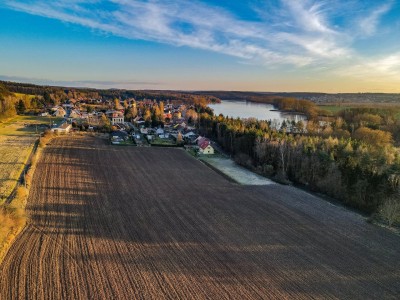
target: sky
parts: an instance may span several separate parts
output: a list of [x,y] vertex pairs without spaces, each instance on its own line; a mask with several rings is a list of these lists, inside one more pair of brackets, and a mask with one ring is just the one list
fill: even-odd
[[289,92],[400,92],[400,0],[183,0],[0,0],[0,79],[40,84],[103,88],[196,90],[227,90]]

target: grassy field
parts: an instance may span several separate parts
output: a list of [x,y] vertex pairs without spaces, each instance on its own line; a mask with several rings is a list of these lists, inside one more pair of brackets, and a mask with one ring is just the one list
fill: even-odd
[[[19,136],[0,136],[0,150],[2,155],[0,161],[1,179],[0,220],[0,263],[12,244],[16,237],[24,227],[26,223],[26,214],[25,207],[31,181],[41,149],[36,149],[35,153],[31,151],[33,146],[31,140],[37,136],[21,135]],[[29,163],[29,168],[26,169],[25,178],[25,184],[19,186],[17,181],[22,171]],[[39,146],[44,147],[51,138],[52,134],[45,134],[40,141]],[[23,163],[17,161],[25,159]]]
[[38,163],[29,196],[27,210],[31,220],[14,243],[0,267],[0,299],[24,299],[33,297],[39,299],[334,299],[396,299],[400,293],[400,238],[384,229],[366,223],[362,217],[292,187],[278,185],[246,186],[232,183],[180,149],[149,147],[112,147],[104,140],[91,137],[65,137],[56,139],[45,149]]
[[21,173],[32,150],[37,137],[33,136],[0,136],[0,203],[6,199],[10,194],[15,187]]
[[271,180],[256,174],[243,167],[238,165],[232,160],[221,155],[202,155],[199,159],[209,164],[227,176],[231,178],[235,181],[241,184],[248,185],[262,185],[275,184]]
[[176,142],[174,140],[170,139],[163,139],[158,137],[154,137],[150,142],[151,145],[158,146],[177,146]]
[[370,103],[331,103],[333,104],[322,105],[322,104],[318,105],[318,108],[324,111],[328,114],[332,115],[337,113],[341,111],[342,110],[350,108],[368,108],[387,109],[391,109],[396,111],[396,115],[397,119],[400,119],[400,102],[399,104],[389,103],[376,103],[378,104]]
[[[29,100],[30,100],[36,96],[34,95],[26,94],[18,93],[14,93],[15,97],[17,97],[19,99],[25,99],[25,98]],[[41,97],[40,95],[39,97]]]
[[[29,157],[40,132],[45,128],[38,125],[46,123],[44,118],[24,116],[17,116],[0,123],[0,260],[17,233],[20,231],[25,223],[24,203],[25,199],[24,192],[24,187],[17,188],[18,181],[22,173],[28,162]],[[13,194],[13,199],[10,204],[5,201]],[[11,193],[16,190],[15,194]]]
[[[14,188],[30,154],[35,142],[38,138],[39,133],[45,130],[44,125],[48,124],[48,118],[44,117],[24,116],[17,116],[0,123],[0,203],[6,199]],[[53,121],[59,122],[60,119],[53,118]]]
[[19,188],[11,204],[5,202],[17,186],[19,178],[27,163],[35,142],[38,138],[38,134],[36,134],[36,128],[25,126],[27,123],[32,124],[37,121],[27,117],[18,116],[0,124],[0,260],[16,235],[25,223],[24,210],[24,203],[25,198],[21,193],[24,188]]
[[[23,136],[32,135],[43,131],[44,127],[39,126],[42,125],[48,125],[61,122],[62,118],[49,117],[29,116],[23,116],[19,115],[12,118],[5,120],[0,121],[0,136],[11,136],[9,135],[18,136]],[[28,124],[30,126],[24,126]]]
[[33,118],[21,116],[16,117],[8,120],[6,122],[0,123],[0,203],[7,198],[15,187],[18,179],[23,169],[35,142],[39,136],[35,132],[37,127],[28,127],[24,125],[28,123],[33,123]]
[[22,186],[18,188],[12,203],[8,204],[0,204],[0,263],[8,250],[18,233],[22,230],[26,223],[25,205],[26,205],[27,190]]

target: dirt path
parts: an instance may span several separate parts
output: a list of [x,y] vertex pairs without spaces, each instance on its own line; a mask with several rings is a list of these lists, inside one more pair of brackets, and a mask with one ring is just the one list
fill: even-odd
[[296,189],[279,185],[259,186],[242,186],[231,183],[180,149],[117,147],[107,146],[101,139],[87,138],[59,138],[47,147],[38,164],[27,208],[32,221],[17,239],[0,267],[0,299],[247,299],[284,298],[308,299],[312,298],[393,299],[400,297],[400,238],[384,230],[365,223],[360,217]]

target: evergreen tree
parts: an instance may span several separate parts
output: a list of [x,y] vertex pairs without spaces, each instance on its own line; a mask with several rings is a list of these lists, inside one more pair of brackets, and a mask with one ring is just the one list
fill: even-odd
[[24,101],[21,99],[17,102],[16,106],[16,110],[18,114],[24,114],[26,109]]

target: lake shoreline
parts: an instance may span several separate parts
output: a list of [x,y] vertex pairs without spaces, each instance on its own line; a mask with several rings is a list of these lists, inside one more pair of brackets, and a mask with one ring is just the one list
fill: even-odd
[[223,100],[222,99],[220,103],[210,104],[207,106],[213,109],[215,115],[221,114],[227,117],[238,118],[244,119],[255,118],[259,120],[271,121],[275,121],[280,124],[284,121],[306,121],[307,119],[304,113],[302,113],[290,110],[281,110],[277,109],[274,105],[266,103],[262,103],[245,100],[230,100]]

